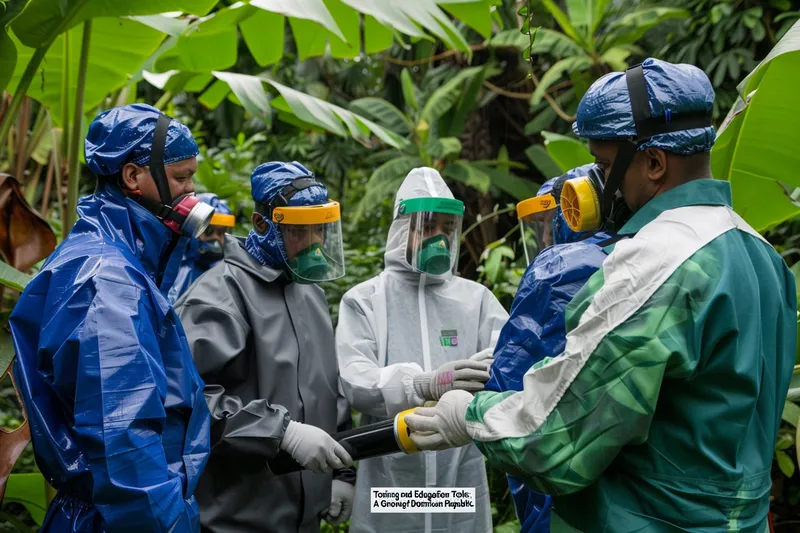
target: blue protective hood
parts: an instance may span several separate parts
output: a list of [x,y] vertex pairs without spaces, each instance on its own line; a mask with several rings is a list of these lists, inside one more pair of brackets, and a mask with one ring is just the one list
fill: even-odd
[[[287,185],[297,178],[311,176],[311,172],[299,163],[270,162],[258,166],[251,175],[251,190],[254,201],[258,203],[267,204]],[[286,253],[278,226],[270,220],[265,219],[268,226],[266,233],[260,234],[251,228],[245,243],[245,247],[249,253],[263,265],[276,269],[284,269]],[[319,205],[328,202],[328,190],[320,184],[298,192],[288,202],[288,206],[302,206]]]
[[[653,117],[692,112],[711,112],[715,96],[713,88],[706,74],[694,65],[670,63],[649,57],[642,65],[649,98],[650,110]],[[614,72],[606,75],[594,82],[579,103],[576,120],[571,128],[577,136],[590,139],[620,139],[634,137],[636,132],[626,80],[625,72]],[[707,127],[657,135],[638,146],[639,151],[652,146],[681,155],[690,155],[703,152],[710,152],[715,140],[715,131],[713,127]]]
[[205,203],[211,205],[215,209],[215,213],[227,215],[232,215],[233,213],[225,200],[220,199],[216,194],[210,193],[200,193],[196,195],[199,200]]
[[[126,163],[133,163],[142,167],[149,163],[156,124],[161,113],[155,108],[145,104],[131,104],[106,111],[98,115],[90,125],[85,142],[85,161],[90,170],[98,175],[110,176],[120,172]],[[173,118],[168,129],[164,157],[164,165],[198,156],[199,149],[189,129]]]

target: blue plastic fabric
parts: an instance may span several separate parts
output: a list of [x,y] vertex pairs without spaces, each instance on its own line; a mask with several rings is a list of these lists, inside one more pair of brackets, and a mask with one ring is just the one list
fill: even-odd
[[192,284],[197,279],[207,270],[200,267],[199,261],[201,253],[200,248],[201,242],[195,239],[191,239],[188,244],[182,259],[174,282],[168,293],[168,300],[170,304],[174,304],[180,297]]
[[[523,376],[532,365],[546,357],[554,357],[562,353],[566,343],[565,320],[564,315],[567,305],[589,278],[602,264],[606,255],[597,244],[611,237],[605,233],[586,232],[578,233],[570,229],[559,206],[553,221],[555,245],[544,249],[529,266],[523,276],[513,303],[509,319],[502,329],[497,344],[486,390],[499,391],[522,391]],[[550,533],[551,496],[533,491],[513,476],[507,475],[509,488],[521,526],[521,533]],[[590,164],[568,171],[565,175],[546,181],[536,196],[552,193],[559,199],[563,181],[587,174]]]
[[[665,116],[668,111],[672,115],[688,112],[708,112],[712,110],[715,94],[707,75],[700,69],[692,65],[670,63],[649,57],[642,64],[649,97],[650,110],[653,117]],[[635,136],[636,131],[624,72],[614,72],[606,75],[594,82],[579,103],[576,120],[572,127],[576,136],[592,139],[616,139]],[[710,151],[715,141],[715,131],[713,127],[707,127],[657,135],[638,146],[639,151],[649,147],[658,148],[681,155],[689,155]]]
[[[253,200],[259,203],[267,204],[287,185],[299,177],[309,176],[311,172],[299,163],[270,162],[259,165],[251,175],[251,189]],[[278,269],[283,269],[286,255],[281,235],[278,226],[270,220],[265,219],[269,228],[263,235],[251,229],[245,242],[245,247],[251,255],[263,265]],[[322,204],[328,202],[328,191],[323,185],[310,187],[296,193],[288,202],[289,206],[306,206]]]
[[[187,246],[175,280],[168,294],[168,300],[173,305],[177,300],[191,285],[195,280],[207,270],[215,265],[217,261],[204,264],[199,260],[203,252],[209,252],[210,243],[192,239]],[[210,193],[201,193],[196,195],[200,200],[214,207],[216,213],[225,214],[229,215],[233,214],[225,201],[220,199],[216,194]]]
[[227,215],[232,215],[233,213],[225,200],[220,199],[216,194],[207,192],[205,193],[199,193],[196,195],[199,200],[210,205],[215,209],[215,213]]
[[[140,166],[147,165],[149,161],[156,124],[161,113],[155,108],[145,104],[131,104],[125,106],[113,108],[98,115],[90,125],[85,142],[85,161],[90,170],[98,175],[112,175],[121,171],[125,164],[130,162]],[[199,149],[189,129],[178,121],[172,120],[168,129],[164,157],[165,165],[199,155]]]
[[196,371],[180,321],[166,298],[177,272],[187,239],[178,238],[153,215],[113,186],[107,186],[78,202],[79,219],[69,235],[25,289],[11,315],[10,324],[17,357],[14,372],[29,419],[37,466],[59,493],[47,512],[42,532],[141,532],[146,531],[199,532],[199,512],[193,493],[209,454],[209,414],[203,394],[203,383]]

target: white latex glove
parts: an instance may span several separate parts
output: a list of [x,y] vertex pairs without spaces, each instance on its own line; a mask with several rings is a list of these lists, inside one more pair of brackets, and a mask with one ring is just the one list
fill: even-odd
[[331,525],[336,526],[347,521],[350,517],[353,508],[353,504],[355,488],[352,484],[337,480],[333,480],[331,488],[331,500],[330,505],[323,513],[324,520]]
[[421,373],[415,376],[413,382],[416,393],[425,400],[439,400],[446,392],[457,389],[472,392],[478,392],[483,390],[485,382],[490,378],[488,363],[469,360],[460,360],[443,364],[437,371]]
[[473,398],[470,393],[460,390],[455,390],[444,394],[435,407],[422,407],[405,416],[405,421],[411,432],[409,436],[420,450],[441,450],[463,446],[473,442],[467,431],[466,411]]
[[483,350],[473,355],[469,360],[479,362],[483,362],[491,366],[493,359],[494,347],[490,347]]
[[353,460],[347,451],[327,433],[321,429],[310,425],[290,421],[287,427],[280,445],[281,449],[286,451],[299,463],[305,468],[314,472],[323,473],[352,466]]

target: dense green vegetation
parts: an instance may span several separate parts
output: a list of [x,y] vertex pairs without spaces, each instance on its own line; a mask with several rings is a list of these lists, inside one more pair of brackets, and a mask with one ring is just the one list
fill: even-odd
[[[612,2],[607,0],[424,0],[416,13],[403,11],[403,1],[313,0],[277,2],[283,9],[268,11],[248,2],[169,0],[98,2],[90,0],[0,0],[0,89],[6,90],[0,103],[0,169],[17,177],[17,210],[26,200],[49,226],[37,230],[41,258],[49,253],[47,233],[61,240],[73,223],[77,197],[91,193],[95,181],[81,164],[81,140],[89,122],[99,110],[133,101],[149,102],[189,125],[202,149],[195,187],[227,198],[237,215],[236,235],[246,234],[253,205],[249,195],[249,173],[258,163],[274,160],[299,160],[322,179],[344,208],[347,276],[324,286],[334,319],[343,292],[380,271],[394,193],[409,170],[422,165],[436,167],[467,206],[459,272],[488,285],[508,308],[524,268],[513,203],[533,195],[544,180],[591,159],[568,131],[579,100],[594,79],[652,56],[696,64],[707,72],[717,92],[715,117],[720,124],[738,97],[737,86],[800,17],[800,3],[795,0],[689,0]],[[798,472],[800,376],[796,373],[776,451],[773,494],[776,531],[792,531],[800,517],[800,476]],[[759,227],[800,275],[800,220],[792,219],[775,227]],[[492,471],[490,481],[496,531],[519,531],[503,473]],[[41,513],[8,497],[0,512],[0,531],[33,530]],[[19,428],[23,418],[7,378],[0,387],[0,428]],[[45,498],[45,489],[39,479],[20,479],[19,501]],[[15,264],[11,240],[0,244],[2,261],[34,275],[37,265]],[[36,472],[30,447],[17,462],[14,473]],[[5,320],[19,291],[6,288],[0,294]],[[5,330],[0,347],[0,366],[5,367],[13,353]],[[0,194],[0,210],[7,215],[13,204]],[[187,12],[182,15],[154,15],[166,11]],[[754,205],[753,209],[770,210],[770,205]],[[7,280],[17,274],[0,270]]]

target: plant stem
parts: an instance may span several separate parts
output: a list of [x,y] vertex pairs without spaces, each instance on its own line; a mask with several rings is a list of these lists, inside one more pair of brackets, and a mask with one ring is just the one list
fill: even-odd
[[83,36],[78,74],[78,82],[76,91],[73,124],[73,130],[70,137],[70,148],[68,156],[68,187],[67,210],[64,229],[68,233],[75,221],[80,179],[79,152],[84,98],[92,27],[92,18],[83,23]]
[[52,43],[52,41],[36,49],[21,78],[8,109],[0,126],[0,146],[5,144],[12,126],[16,118],[17,114],[36,73],[47,51]]
[[477,221],[467,228],[467,230],[463,232],[461,236],[461,240],[464,241],[466,236],[476,228],[486,221],[491,219],[495,217],[515,210],[515,206],[513,205],[508,207],[491,213]]
[[160,110],[171,101],[173,95],[171,91],[166,91],[158,100],[154,105],[155,108]]
[[60,150],[61,157],[66,157],[68,152],[69,143],[68,142],[69,136],[68,132],[69,120],[69,99],[70,77],[70,32],[66,31],[63,35],[62,76],[61,85],[62,126],[62,135],[60,147],[55,145],[53,149]]

